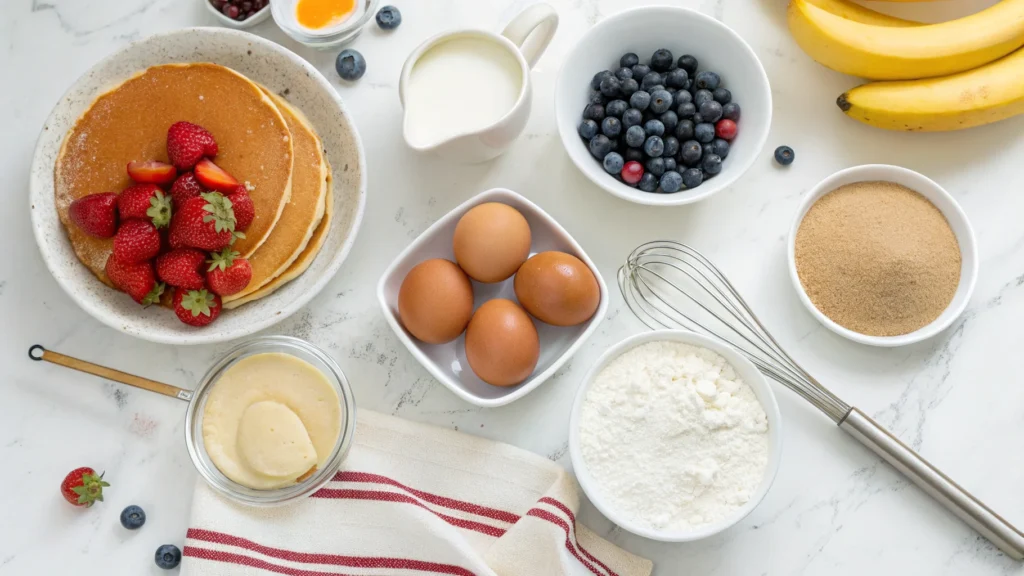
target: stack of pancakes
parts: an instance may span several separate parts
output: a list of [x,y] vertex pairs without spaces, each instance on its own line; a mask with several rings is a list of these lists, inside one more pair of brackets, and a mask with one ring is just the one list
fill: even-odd
[[101,281],[111,286],[103,268],[112,251],[112,239],[94,238],[83,233],[69,218],[69,206],[74,200],[95,193],[123,190],[132,184],[124,167],[131,161],[167,160],[166,143],[168,126],[184,120],[202,126],[214,136],[220,148],[214,162],[246,185],[255,207],[255,220],[233,247],[251,263],[253,276],[245,290],[223,298],[224,308],[232,308],[268,295],[306,270],[319,251],[328,232],[333,211],[331,171],[320,140],[305,116],[282,98],[231,69],[208,63],[154,65],[97,98],[67,134],[55,166],[55,194],[58,213],[79,260]]

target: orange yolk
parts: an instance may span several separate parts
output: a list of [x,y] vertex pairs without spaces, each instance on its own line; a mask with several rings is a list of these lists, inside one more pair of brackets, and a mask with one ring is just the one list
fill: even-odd
[[355,0],[298,0],[296,7],[296,16],[300,25],[312,29],[319,29],[335,23],[351,13],[355,7]]

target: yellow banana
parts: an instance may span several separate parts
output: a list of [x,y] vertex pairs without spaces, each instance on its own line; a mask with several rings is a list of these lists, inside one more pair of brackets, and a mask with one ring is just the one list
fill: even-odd
[[920,23],[902,19],[875,11],[846,0],[807,0],[812,4],[828,12],[845,19],[866,24],[889,27],[903,27],[920,26]]
[[868,83],[846,92],[837,99],[837,104],[850,117],[867,124],[885,129],[908,131],[944,131],[957,130],[995,122],[1024,112],[1024,48],[998,60],[975,69],[943,77],[917,80]]
[[798,44],[813,58],[824,65],[840,72],[871,79],[896,80],[941,76],[968,70],[995,60],[1024,45],[1024,0],[1005,0],[985,10],[951,22],[910,27],[895,27],[864,23],[843,18],[817,6],[809,0],[791,0],[788,11],[789,27]]

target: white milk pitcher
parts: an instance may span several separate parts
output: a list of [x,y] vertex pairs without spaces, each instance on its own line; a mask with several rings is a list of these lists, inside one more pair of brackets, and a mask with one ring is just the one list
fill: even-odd
[[502,154],[522,132],[530,115],[532,95],[530,71],[552,39],[558,24],[557,12],[548,4],[534,4],[513,19],[500,35],[480,30],[461,30],[439,34],[425,41],[409,56],[402,70],[399,92],[404,110],[403,135],[407,144],[416,151],[434,152],[447,159],[465,163],[483,162]]

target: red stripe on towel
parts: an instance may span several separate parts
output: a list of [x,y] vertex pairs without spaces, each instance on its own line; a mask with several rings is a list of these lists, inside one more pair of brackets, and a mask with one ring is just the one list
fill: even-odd
[[545,520],[561,528],[565,533],[565,546],[574,557],[594,574],[597,576],[606,576],[599,569],[585,559],[577,550],[571,538],[570,526],[566,521],[545,510],[535,508],[527,511],[527,516],[531,516]]
[[[564,504],[550,497],[542,497],[539,502],[548,504],[557,508],[568,516],[571,525],[575,526],[576,520],[572,511]],[[584,555],[589,559],[606,570],[610,576],[619,576],[606,565],[583,548],[575,538],[574,535],[575,544]]]
[[278,565],[244,555],[193,547],[185,546],[183,552],[183,556],[207,560],[228,563],[255,568],[288,576],[351,576],[336,572],[328,572],[297,569]]
[[415,505],[434,514],[451,525],[496,537],[500,537],[507,533],[505,529],[482,523],[458,518],[446,515],[433,510],[411,496],[393,492],[380,491],[324,488],[310,496],[314,498],[366,500],[407,503]]

